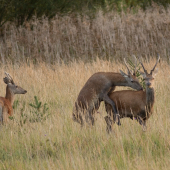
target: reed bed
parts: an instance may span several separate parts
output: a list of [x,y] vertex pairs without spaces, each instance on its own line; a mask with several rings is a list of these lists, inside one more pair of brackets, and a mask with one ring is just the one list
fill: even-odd
[[114,60],[112,59],[122,60],[122,58],[130,56],[133,54],[145,57],[155,56],[158,52],[165,60],[169,61],[169,57],[170,53],[169,49],[170,43],[170,9],[168,6],[166,10],[163,7],[154,5],[156,6],[149,8],[145,11],[139,10],[134,13],[130,10],[122,13],[114,12],[103,13],[102,11],[98,11],[95,15],[90,17],[87,15],[72,14],[65,16],[56,15],[53,19],[49,20],[43,16],[40,20],[35,18],[29,22],[25,22],[24,26],[16,27],[14,23],[7,22],[0,30],[0,60],[3,64],[10,60],[13,63],[35,61],[33,62],[44,61],[49,64],[60,63],[63,61],[66,63],[80,59],[84,61],[91,61],[97,57],[104,60],[106,59]]
[[[170,116],[169,111],[170,95],[170,88],[168,84],[170,80],[169,72],[170,70],[169,66],[163,59],[158,65],[159,71],[155,81],[155,89],[156,97],[153,114],[147,123],[147,131],[143,132],[141,127],[138,123],[127,118],[121,120],[122,125],[119,127],[115,124],[113,133],[109,135],[106,132],[106,124],[104,120],[106,114],[103,103],[96,114],[96,121],[94,127],[84,126],[82,129],[78,123],[72,121],[72,111],[74,103],[80,90],[89,77],[94,73],[100,71],[108,71],[119,72],[119,68],[125,70],[125,66],[118,62],[111,62],[99,59],[87,64],[81,61],[77,62],[71,62],[67,65],[63,63],[50,66],[44,63],[32,64],[7,64],[0,67],[0,74],[1,85],[0,92],[1,96],[5,96],[5,85],[2,80],[4,76],[4,70],[10,73],[17,85],[21,86],[28,91],[26,95],[17,95],[14,101],[18,101],[18,106],[13,110],[15,111],[13,119],[9,120],[8,124],[0,127],[0,169],[21,170],[25,169],[29,170],[42,169],[64,169],[62,170],[79,169],[85,170],[104,169],[110,170],[117,169],[136,169],[141,170],[152,169],[156,170],[159,169],[168,170],[170,162]],[[38,122],[31,122],[27,120],[24,124],[20,122],[24,119],[23,115],[29,117],[31,113],[31,108],[29,104],[34,102],[34,96],[37,96],[39,101],[43,103],[47,103],[49,116],[46,120]],[[152,69],[155,59],[149,61],[144,63],[147,69]],[[115,90],[122,90],[127,88],[120,88],[120,87]]]

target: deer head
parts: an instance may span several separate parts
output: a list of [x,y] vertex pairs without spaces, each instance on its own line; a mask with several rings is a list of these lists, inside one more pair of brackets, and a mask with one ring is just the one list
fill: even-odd
[[120,71],[121,75],[125,78],[129,85],[129,87],[131,87],[137,90],[143,90],[142,86],[141,86],[137,77],[136,76],[136,64],[135,62],[135,67],[132,74],[132,72],[131,72],[127,65],[125,58],[124,57],[124,62],[127,69],[128,74],[124,73],[121,69]]
[[158,62],[159,62],[160,58],[159,54],[158,57],[158,58],[156,63],[153,68],[150,72],[149,74],[143,65],[144,64],[140,61],[141,64],[144,71],[144,74],[143,72],[139,73],[142,75],[145,82],[146,87],[148,88],[152,88],[154,84],[154,79],[158,71],[158,69],[155,70],[156,67]]
[[3,79],[5,84],[7,84],[7,88],[9,89],[11,93],[16,94],[24,94],[28,92],[22,88],[21,87],[16,85],[13,80],[9,73],[5,72],[6,77],[4,78]]

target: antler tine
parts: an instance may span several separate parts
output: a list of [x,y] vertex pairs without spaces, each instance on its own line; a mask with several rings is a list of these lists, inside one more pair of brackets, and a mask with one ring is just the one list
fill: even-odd
[[132,74],[127,65],[126,60],[124,57],[124,61],[126,68],[127,66],[128,74],[131,74],[132,76]]
[[137,61],[137,59],[135,55],[133,55],[134,59],[135,59],[135,63],[134,74],[136,74]]
[[140,59],[139,58],[140,63],[142,66],[145,73],[148,74],[146,69],[144,67]]
[[158,58],[156,63],[152,70],[150,72],[151,75],[152,73],[155,69],[157,65],[158,61],[159,63],[160,57],[158,53]]
[[14,83],[14,82],[12,78],[9,73],[5,72],[5,74],[9,80],[10,80],[13,85]]
[[5,76],[6,75],[8,79],[12,80],[12,78],[9,73],[5,72]]

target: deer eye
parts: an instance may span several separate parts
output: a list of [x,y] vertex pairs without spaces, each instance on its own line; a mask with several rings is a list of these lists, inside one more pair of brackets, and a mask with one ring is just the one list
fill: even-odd
[[18,88],[18,86],[15,87]]
[[132,84],[134,81],[132,78],[131,80]]

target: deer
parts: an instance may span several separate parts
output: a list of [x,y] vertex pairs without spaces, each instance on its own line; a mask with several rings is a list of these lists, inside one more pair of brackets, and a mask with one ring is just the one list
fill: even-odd
[[120,70],[120,73],[110,72],[98,72],[93,74],[87,81],[83,87],[80,91],[74,106],[72,116],[74,121],[80,123],[82,127],[84,123],[83,117],[85,117],[86,122],[92,125],[94,125],[94,114],[99,108],[102,101],[111,105],[113,110],[113,113],[116,115],[117,119],[117,125],[121,125],[119,117],[115,106],[115,102],[109,98],[108,94],[113,91],[114,91],[116,86],[127,86],[137,90],[141,90],[143,89],[137,77],[136,76],[136,65],[135,67],[132,74],[131,70],[128,67],[125,59],[124,58],[124,62],[127,69],[127,74]]
[[[145,73],[141,72],[146,87],[145,91],[141,90],[142,91],[136,91],[128,90],[116,91],[109,94],[109,97],[116,105],[117,110],[119,115],[120,115],[120,119],[126,117],[127,117],[133,120],[135,118],[139,123],[142,127],[143,131],[146,131],[146,122],[152,114],[153,112],[153,108],[155,100],[154,87],[154,79],[158,71],[159,70],[155,70],[156,66],[160,59],[159,55],[158,58],[152,70],[151,70],[149,74],[140,60],[140,63]],[[108,133],[112,131],[112,126],[114,122],[115,124],[114,117],[115,115],[113,114],[111,105],[105,102],[105,107],[107,114],[105,118],[106,124],[107,124],[107,128],[106,129]]]
[[12,106],[14,101],[14,98],[15,94],[24,94],[28,92],[22,88],[21,87],[16,85],[13,80],[9,73],[5,72],[6,77],[4,78],[3,79],[4,83],[7,84],[6,89],[6,93],[5,97],[0,97],[0,120],[1,124],[9,122],[8,121],[8,117],[12,116],[13,114],[13,110]]

